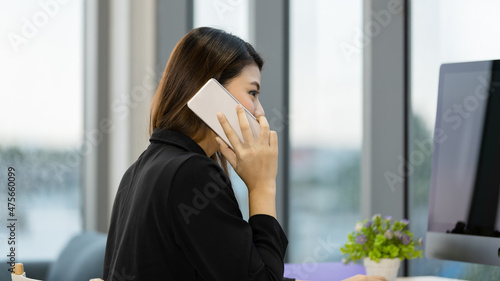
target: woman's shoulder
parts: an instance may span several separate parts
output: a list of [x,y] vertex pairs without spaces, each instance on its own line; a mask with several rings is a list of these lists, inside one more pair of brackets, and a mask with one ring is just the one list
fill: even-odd
[[185,159],[182,163],[178,168],[175,176],[176,180],[188,180],[190,181],[194,179],[202,181],[215,178],[220,179],[222,177],[227,185],[229,181],[226,174],[219,164],[215,161],[209,157],[197,154],[198,155],[191,155]]
[[158,154],[159,162],[165,164],[166,166],[173,165],[177,166],[182,169],[187,168],[184,166],[195,166],[199,168],[203,168],[210,167],[215,164],[218,167],[217,163],[212,159],[204,154],[201,154],[197,152],[189,151],[182,149],[174,147],[163,147]]
[[188,151],[181,149],[169,147],[162,147],[157,150],[146,154],[143,160],[145,163],[142,165],[149,166],[150,171],[159,175],[160,179],[167,180],[169,177],[169,181],[190,179],[193,178],[200,179],[213,177],[214,174],[219,175],[225,173],[218,163],[209,157],[196,152]]

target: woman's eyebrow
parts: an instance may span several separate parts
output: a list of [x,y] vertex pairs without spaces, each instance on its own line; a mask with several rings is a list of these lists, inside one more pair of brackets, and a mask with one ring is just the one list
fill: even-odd
[[252,81],[254,82],[249,83],[256,86],[257,87],[257,91],[261,90],[260,89],[260,84],[256,81]]

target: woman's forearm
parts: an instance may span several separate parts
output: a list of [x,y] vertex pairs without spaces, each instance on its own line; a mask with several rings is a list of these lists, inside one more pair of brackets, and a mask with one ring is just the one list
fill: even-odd
[[261,214],[269,215],[276,218],[276,183],[272,182],[273,183],[268,183],[261,186],[249,189],[249,212],[250,216]]

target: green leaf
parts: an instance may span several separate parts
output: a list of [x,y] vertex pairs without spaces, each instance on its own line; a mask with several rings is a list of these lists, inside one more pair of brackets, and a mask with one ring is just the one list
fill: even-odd
[[370,259],[371,259],[376,262],[379,262],[380,260],[381,254],[377,249],[373,249],[369,254]]
[[400,251],[399,248],[394,245],[390,245],[387,247],[391,258],[395,258],[398,257]]
[[375,238],[374,245],[375,246],[377,247],[382,245],[386,240],[386,237],[385,236],[381,234],[377,234]]

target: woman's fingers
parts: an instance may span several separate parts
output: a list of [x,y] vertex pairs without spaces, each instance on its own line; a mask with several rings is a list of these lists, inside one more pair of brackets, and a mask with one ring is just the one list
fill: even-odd
[[234,152],[220,137],[216,136],[216,140],[219,145],[219,150],[231,165],[234,168],[236,166],[237,162],[236,154]]
[[218,111],[217,116],[219,121],[222,127],[224,132],[231,144],[234,148],[237,146],[241,145],[241,143],[238,138],[238,137],[229,123],[226,118],[224,114]]
[[271,148],[276,148],[277,151],[278,145],[278,136],[276,131],[270,131],[269,134],[269,144]]
[[375,275],[369,276],[358,274],[358,275],[342,280],[345,281],[386,281],[388,280],[384,277]]
[[267,120],[264,116],[260,116],[258,119],[260,127],[260,134],[258,138],[260,142],[267,144],[270,144],[270,138],[269,140],[270,134],[269,135],[270,130],[269,125]]
[[255,141],[255,139],[251,130],[248,119],[247,119],[245,111],[242,105],[238,104],[236,107],[236,109],[239,121],[240,127],[244,142],[246,143],[250,142]]

